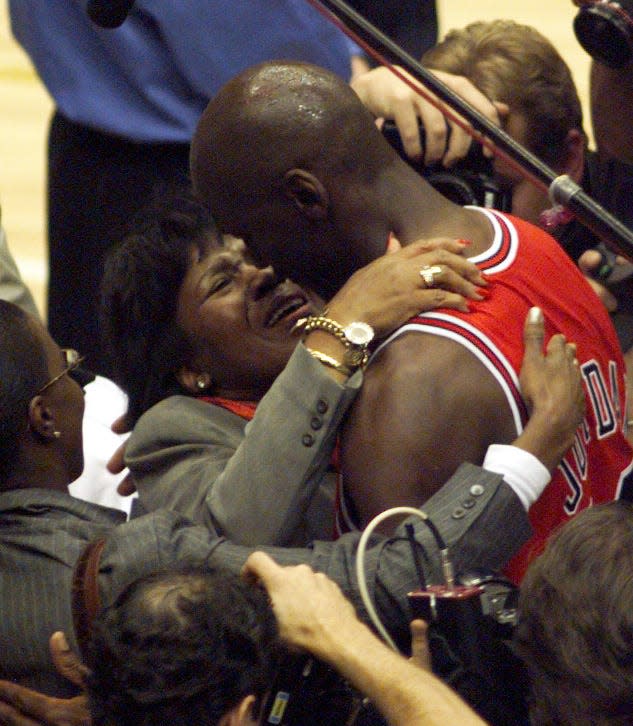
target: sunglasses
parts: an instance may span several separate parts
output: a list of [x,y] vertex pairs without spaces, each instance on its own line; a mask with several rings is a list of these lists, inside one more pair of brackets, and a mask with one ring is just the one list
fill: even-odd
[[79,384],[82,388],[95,379],[95,375],[85,369],[81,368],[80,364],[85,360],[85,356],[81,356],[75,349],[61,349],[62,356],[64,360],[65,368],[61,373],[51,379],[37,391],[36,395],[39,395],[45,391],[64,376],[68,375]]

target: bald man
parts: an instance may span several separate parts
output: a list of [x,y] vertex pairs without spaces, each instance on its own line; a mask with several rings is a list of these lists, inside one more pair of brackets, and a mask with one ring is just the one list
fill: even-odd
[[[259,259],[329,298],[356,269],[383,254],[394,235],[403,245],[424,237],[447,236],[469,240],[469,255],[489,277],[488,299],[472,304],[470,313],[441,312],[422,315],[404,326],[372,355],[363,390],[350,413],[342,438],[343,501],[347,503],[351,522],[362,525],[387,506],[422,504],[464,460],[481,463],[489,443],[512,440],[522,428],[526,413],[518,385],[522,322],[529,306],[538,305],[544,310],[548,335],[558,330],[577,343],[588,399],[587,416],[553,481],[531,512],[535,536],[509,569],[517,581],[554,526],[590,504],[618,497],[633,458],[623,431],[624,364],[611,321],[576,268],[549,235],[516,218],[487,210],[461,207],[447,200],[398,157],[378,131],[372,117],[349,86],[325,70],[307,64],[275,62],[252,67],[229,82],[208,105],[195,132],[191,154],[192,181],[198,194],[208,203],[222,230],[244,238]],[[348,331],[329,319],[310,319],[307,326],[339,340],[340,349],[333,362],[348,368],[364,364],[371,330]],[[442,266],[420,272],[430,286],[443,274]],[[467,496],[451,515],[458,519],[471,504]]]

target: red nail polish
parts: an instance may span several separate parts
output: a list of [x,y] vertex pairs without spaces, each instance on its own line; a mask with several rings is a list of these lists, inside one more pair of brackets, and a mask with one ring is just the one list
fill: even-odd
[[472,243],[472,241],[471,240],[461,239],[461,238],[456,240],[458,243],[466,247],[471,245]]

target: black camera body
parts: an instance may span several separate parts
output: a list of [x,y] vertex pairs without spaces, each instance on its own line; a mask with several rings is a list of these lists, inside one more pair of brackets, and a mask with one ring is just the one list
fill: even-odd
[[633,58],[633,0],[613,0],[608,2],[598,1],[582,3],[581,8],[574,20],[573,26],[577,40],[586,52],[597,61],[613,68],[622,68]]
[[[433,586],[409,594],[412,618],[424,618],[429,624],[429,642],[433,671],[453,688],[492,726],[528,726],[527,695],[527,676],[521,663],[511,650],[510,643],[515,622],[518,589],[507,579],[489,571],[474,570],[457,578],[458,584]],[[324,724],[342,724],[360,726],[387,726],[384,718],[342,677],[329,666],[306,653],[285,653],[262,711],[262,723],[280,726],[320,726]]]
[[421,618],[429,622],[429,644],[434,672],[453,687],[488,722],[494,726],[518,726],[529,723],[527,701],[527,674],[522,663],[514,654],[511,646],[512,634],[516,620],[516,609],[518,590],[509,580],[495,573],[476,570],[456,578],[459,584],[432,586],[408,594],[413,617]]
[[326,664],[305,653],[293,653],[287,652],[281,663],[262,710],[261,723],[279,726],[321,726],[321,724],[352,724],[356,715],[362,708],[364,699],[347,681]]
[[[438,163],[426,166],[421,162],[415,162],[406,155],[397,126],[391,121],[385,121],[382,130],[383,135],[400,156],[438,191],[452,201],[463,206],[469,205],[495,209],[507,212],[511,211],[511,194],[500,186],[495,179],[492,160],[483,155],[481,146],[475,142],[471,144],[468,154],[449,169]],[[419,130],[423,153],[425,136],[424,126],[420,122]]]

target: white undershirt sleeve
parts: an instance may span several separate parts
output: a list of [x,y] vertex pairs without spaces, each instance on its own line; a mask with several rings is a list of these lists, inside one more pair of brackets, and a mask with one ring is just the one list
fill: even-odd
[[493,444],[488,449],[482,467],[487,470],[502,475],[505,481],[514,491],[527,511],[530,507],[540,496],[552,477],[548,470],[537,457],[524,450],[512,445]]

